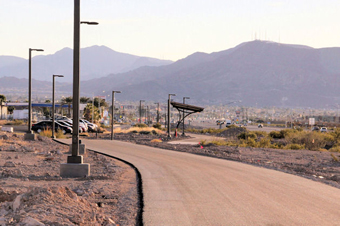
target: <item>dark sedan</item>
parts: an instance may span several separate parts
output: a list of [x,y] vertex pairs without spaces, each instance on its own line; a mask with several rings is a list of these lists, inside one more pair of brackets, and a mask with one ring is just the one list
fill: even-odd
[[[47,130],[47,129],[51,130],[52,128],[52,121],[41,121],[32,125],[32,130],[38,133],[42,132],[43,130]],[[72,133],[72,128],[68,126],[63,125],[59,124],[61,123],[55,122],[55,131],[61,130],[63,133],[64,134],[68,133]]]

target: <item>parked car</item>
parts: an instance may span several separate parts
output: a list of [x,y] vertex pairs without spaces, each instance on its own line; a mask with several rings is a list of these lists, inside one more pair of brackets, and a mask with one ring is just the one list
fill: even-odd
[[79,119],[79,125],[80,125],[85,127],[85,131],[82,132],[87,132],[88,130],[88,126],[86,122],[82,119]]
[[327,128],[325,127],[321,127],[320,130],[320,132],[327,132]]
[[312,128],[312,131],[319,131],[319,127],[315,126]]
[[97,125],[86,120],[82,120],[88,125],[88,131],[91,132],[96,132],[98,130],[98,126]]
[[[51,121],[41,121],[32,125],[32,130],[39,133],[43,131],[43,130],[47,130],[47,129],[51,130],[52,128],[53,122]],[[64,125],[61,124],[56,121],[55,122],[55,131],[61,130],[63,133],[64,134],[68,133],[72,133],[72,128],[68,126]]]
[[[58,120],[57,122],[59,123],[70,127],[73,128],[72,120]],[[79,125],[79,133],[82,133],[83,131],[82,127]]]

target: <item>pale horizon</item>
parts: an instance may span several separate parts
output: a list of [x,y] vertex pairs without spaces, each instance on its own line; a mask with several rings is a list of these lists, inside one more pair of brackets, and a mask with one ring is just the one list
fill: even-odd
[[[134,1],[128,3],[124,1],[90,0],[82,0],[81,5],[81,20],[95,21],[100,23],[96,26],[81,25],[81,49],[95,45],[106,46],[114,51],[136,55],[174,61],[184,58],[196,52],[212,53],[232,48],[244,42],[252,41],[256,39],[287,44],[305,45],[316,49],[340,46],[340,27],[338,23],[340,19],[340,4],[334,0],[321,1],[317,0],[300,0],[296,1],[286,0],[261,0],[256,2],[243,0],[226,2],[222,0],[204,1],[198,2],[194,0],[165,2],[150,0],[142,2]],[[44,52],[34,53],[34,56],[41,55],[50,55],[66,47],[73,49],[73,1],[30,0],[32,1],[16,0],[8,1],[0,0],[1,5],[0,14],[1,37],[0,50],[0,55],[23,57],[22,58],[28,59],[28,48],[43,48]]]

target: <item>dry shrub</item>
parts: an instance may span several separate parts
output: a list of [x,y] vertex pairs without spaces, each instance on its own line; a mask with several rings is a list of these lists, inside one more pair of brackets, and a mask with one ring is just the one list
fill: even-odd
[[332,148],[328,150],[331,152],[336,152],[340,153],[340,147],[338,146],[334,146],[336,147],[332,147]]
[[305,145],[301,145],[293,143],[291,144],[289,144],[284,147],[284,149],[288,149],[297,150],[305,149]]
[[149,142],[154,143],[161,143],[163,141],[159,139],[154,139]]
[[159,123],[157,123],[153,125],[154,128],[162,130],[160,129],[162,129],[162,125]]
[[332,153],[331,152],[331,157],[332,157],[334,161],[339,162],[339,159]]
[[234,142],[233,141],[229,141],[221,139],[214,139],[209,141],[205,140],[200,140],[199,144],[205,146],[212,144],[214,145],[221,146],[234,146],[238,145]]
[[62,130],[58,130],[56,134],[55,133],[56,138],[63,139],[67,137],[63,134]]
[[161,130],[151,127],[139,128],[141,127],[131,127],[131,128],[123,130],[124,129],[118,128],[114,129],[114,133],[130,133],[132,132],[137,133],[146,132],[158,134],[165,134],[165,132]]
[[[52,137],[52,130],[48,129],[46,129],[39,133],[40,136],[44,136],[50,138]],[[67,137],[63,134],[62,130],[57,130],[57,132],[55,134],[56,138],[60,138],[62,139]]]
[[41,136],[49,137],[49,139],[52,135],[52,130],[48,129],[44,130],[38,134]]
[[320,149],[325,147],[327,143],[332,142],[334,142],[334,136],[331,135],[326,133],[298,131],[293,133],[289,133],[285,138],[288,144],[287,146],[291,144],[296,144],[302,146],[307,149],[316,151]]
[[142,123],[137,123],[139,124],[135,124],[134,127],[144,128],[148,127],[146,124]]
[[15,120],[5,123],[5,125],[20,125],[24,124],[24,121],[15,119]]

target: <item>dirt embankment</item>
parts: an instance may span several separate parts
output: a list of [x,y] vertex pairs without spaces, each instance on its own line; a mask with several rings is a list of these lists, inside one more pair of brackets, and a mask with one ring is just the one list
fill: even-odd
[[48,138],[39,136],[36,141],[23,141],[23,135],[0,132],[0,225],[136,225],[136,219],[139,205],[136,187],[136,176],[134,170],[125,164],[110,158],[90,152],[84,155],[84,162],[90,163],[91,171],[91,176],[84,178],[60,178],[60,163],[66,163],[69,150],[68,147],[57,143]]

